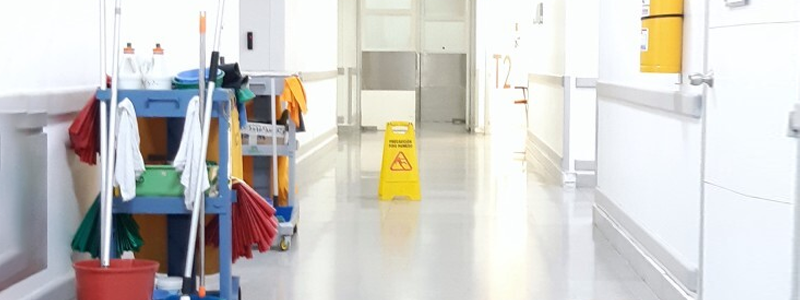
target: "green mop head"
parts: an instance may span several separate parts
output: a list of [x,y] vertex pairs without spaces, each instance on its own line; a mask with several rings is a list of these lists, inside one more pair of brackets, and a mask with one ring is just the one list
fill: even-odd
[[[90,253],[94,259],[100,256],[100,201],[98,196],[88,211],[85,217],[81,223],[72,241],[71,246],[74,251]],[[138,252],[144,243],[140,234],[138,225],[131,214],[116,214],[113,219],[113,237],[116,248],[116,253],[121,254],[128,251]]]

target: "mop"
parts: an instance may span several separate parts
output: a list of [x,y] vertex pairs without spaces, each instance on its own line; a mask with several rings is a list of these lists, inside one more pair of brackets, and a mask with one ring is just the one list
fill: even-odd
[[[192,216],[190,230],[184,274],[184,283],[180,300],[190,300],[192,291],[192,273],[194,266],[195,251],[197,240],[197,236],[200,218],[201,206],[204,204],[202,186],[199,181],[202,176],[198,173],[194,187],[196,188],[195,198],[193,204]],[[210,131],[211,115],[213,108],[213,101],[209,95],[205,99],[202,122],[203,124],[200,160],[197,165],[204,165],[207,154]],[[220,40],[222,25],[222,19],[224,7],[224,0],[218,0],[218,7],[214,40],[213,49],[211,57],[211,65],[209,75],[215,77],[218,71]],[[209,80],[207,92],[212,95],[217,83],[213,80]],[[198,172],[205,172],[204,168],[198,168]],[[204,13],[201,19],[201,24],[205,21]],[[201,34],[204,30],[205,26],[201,25]]]
[[[200,59],[198,71],[198,86],[200,99],[200,103],[205,103],[205,101],[213,102],[213,99],[206,99],[206,82],[205,77],[206,55],[206,13],[201,11],[200,20]],[[199,296],[203,299],[206,295],[205,282],[205,257],[205,205],[200,205],[199,208],[200,221],[199,228],[199,252],[199,264],[200,280],[198,292]],[[215,82],[216,73],[209,73],[210,80]],[[200,200],[204,202],[204,194],[200,196]],[[201,122],[210,122],[210,120],[207,121],[201,120]]]
[[[111,94],[109,116],[109,120],[105,120],[106,112],[105,104],[101,102],[101,163],[102,167],[101,180],[101,202],[100,206],[101,240],[101,250],[100,257],[101,267],[106,268],[110,267],[110,257],[113,214],[112,206],[113,202],[113,181],[115,161],[116,130],[117,124],[118,86],[118,81],[120,54],[118,50],[121,45],[120,37],[121,17],[121,0],[115,0],[115,11],[114,26],[113,59],[111,85]],[[101,36],[101,45],[105,45],[105,38]],[[103,61],[105,61],[105,51],[101,50]],[[103,4],[100,9],[105,9]],[[102,89],[105,84],[101,84]],[[105,14],[104,10],[101,13]]]
[[[263,253],[269,250],[273,241],[278,236],[278,223],[275,217],[276,210],[261,196],[253,189],[243,181],[233,178],[233,189],[237,195],[237,201],[233,204],[232,211],[233,222],[232,227],[233,232],[232,245],[232,259],[234,263],[240,258],[253,258],[253,244],[257,247],[258,251]],[[206,238],[209,246],[219,247],[219,219],[215,218],[207,225]]]

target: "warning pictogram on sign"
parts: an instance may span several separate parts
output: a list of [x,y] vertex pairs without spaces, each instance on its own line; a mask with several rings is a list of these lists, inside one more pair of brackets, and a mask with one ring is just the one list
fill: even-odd
[[393,171],[412,171],[413,169],[412,165],[411,164],[406,156],[403,152],[399,152],[397,156],[395,158],[390,168]]

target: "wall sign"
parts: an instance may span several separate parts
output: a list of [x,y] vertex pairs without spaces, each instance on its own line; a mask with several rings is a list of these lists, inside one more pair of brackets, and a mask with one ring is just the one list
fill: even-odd
[[536,10],[534,15],[533,24],[543,24],[544,20],[544,13],[543,2],[541,2],[536,5]]

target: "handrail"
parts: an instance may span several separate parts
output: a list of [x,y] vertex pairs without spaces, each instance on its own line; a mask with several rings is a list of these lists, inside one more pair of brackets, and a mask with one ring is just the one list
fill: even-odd
[[677,91],[668,91],[647,89],[603,82],[597,83],[597,91],[598,99],[622,101],[626,103],[658,110],[670,113],[699,119],[702,117],[703,109],[703,96],[699,94],[689,94]]
[[332,70],[324,71],[304,72],[300,72],[300,77],[304,82],[325,81],[323,80],[336,79],[339,75],[339,69],[334,69]]
[[568,86],[568,84],[566,84],[568,77],[564,76],[548,74],[540,74],[530,73],[527,80],[539,83],[546,84],[555,85],[563,87]]

